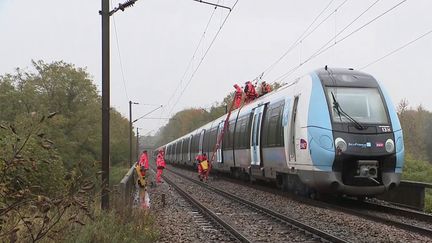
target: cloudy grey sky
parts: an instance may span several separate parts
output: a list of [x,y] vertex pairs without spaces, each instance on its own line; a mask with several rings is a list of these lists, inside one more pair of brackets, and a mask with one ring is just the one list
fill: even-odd
[[[242,83],[255,77],[277,60],[298,38],[326,6],[330,4],[310,30],[330,15],[323,23],[265,75],[265,79],[271,82],[304,62],[320,48],[371,5],[376,4],[336,38],[337,45],[304,64],[283,81],[287,81],[322,66],[360,68],[432,30],[432,0],[409,0],[352,35],[341,41],[344,37],[382,13],[396,5],[403,0],[285,0],[239,0],[210,50],[192,80],[191,76],[228,12],[220,8],[216,9],[205,35],[189,68],[188,63],[215,8],[189,0],[139,0],[135,5],[124,12],[117,12],[111,22],[111,105],[120,111],[123,115],[128,116],[128,99],[142,103],[134,107],[134,118],[142,115],[156,107],[142,104],[164,104],[166,109],[161,109],[148,117],[169,117],[171,113],[189,107],[209,107],[214,101],[220,101],[232,88],[233,83]],[[78,0],[70,1],[48,0],[0,0],[0,74],[13,72],[15,67],[30,67],[31,59],[49,61],[63,60],[88,69],[97,87],[101,87],[101,20],[99,14],[101,0]],[[396,104],[403,98],[407,98],[411,106],[423,105],[427,110],[432,110],[431,85],[432,49],[432,33],[407,47],[363,70],[375,76],[386,87]],[[161,126],[167,121],[141,120],[136,125],[145,129],[140,133],[146,133]],[[236,0],[211,0],[232,7]],[[122,59],[124,77],[123,81],[118,48]],[[112,9],[121,1],[112,0]],[[189,80],[190,84],[179,98]],[[170,104],[166,104],[171,96]]]

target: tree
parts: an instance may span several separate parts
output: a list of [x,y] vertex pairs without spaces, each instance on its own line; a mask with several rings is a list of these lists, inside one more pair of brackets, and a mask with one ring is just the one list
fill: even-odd
[[[55,149],[55,143],[42,132],[45,120],[54,117],[54,113],[45,116],[33,114],[20,116],[19,123],[0,123],[0,237],[0,241],[21,242],[35,242],[49,236],[54,240],[65,228],[58,222],[80,223],[80,218],[85,215],[93,217],[88,203],[93,200],[93,193],[95,178],[83,176],[83,169],[79,166],[72,170],[65,170],[61,158]],[[68,219],[65,219],[64,215],[68,215]]]
[[[56,139],[56,147],[66,167],[70,168],[79,161],[86,162],[100,160],[101,145],[101,100],[96,87],[92,82],[90,76],[84,68],[78,68],[71,64],[60,61],[49,63],[41,61],[32,61],[34,71],[25,71],[18,68],[14,74],[7,74],[0,77],[0,121],[15,121],[19,115],[35,113],[40,114],[45,114],[53,112],[57,112],[56,116],[49,121],[44,133]],[[117,163],[128,160],[128,121],[122,117],[117,111],[113,110],[111,119],[112,149],[114,149],[112,162]]]

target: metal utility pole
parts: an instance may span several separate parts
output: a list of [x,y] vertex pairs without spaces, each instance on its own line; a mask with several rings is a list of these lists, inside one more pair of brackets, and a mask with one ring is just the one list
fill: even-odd
[[132,114],[132,104],[140,104],[136,102],[129,101],[129,148],[130,152],[129,161],[129,167],[133,166],[132,165],[132,159],[133,155],[132,148],[132,137],[133,137],[132,133],[133,129]]
[[109,187],[109,170],[110,140],[109,133],[110,129],[109,125],[110,117],[110,31],[109,27],[110,23],[109,18],[110,15],[109,10],[109,0],[102,0],[102,9],[100,13],[102,17],[102,187],[101,208],[105,210],[109,209],[109,193],[108,189]]
[[141,129],[137,127],[136,130],[136,135],[137,133],[136,137],[137,135],[136,142],[136,159],[138,162],[140,153],[139,150],[139,129]]
[[101,11],[98,12],[101,16],[102,26],[102,163],[101,167],[102,171],[101,209],[105,210],[109,209],[109,175],[110,153],[110,135],[109,137],[110,127],[109,123],[110,121],[110,27],[109,29],[110,24],[109,17],[119,10],[125,11],[124,9],[133,5],[138,0],[129,0],[115,8],[114,10],[110,11],[109,8],[109,0],[101,0]]

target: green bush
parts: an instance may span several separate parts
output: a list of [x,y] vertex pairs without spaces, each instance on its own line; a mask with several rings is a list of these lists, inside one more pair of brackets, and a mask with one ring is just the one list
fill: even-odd
[[426,191],[425,200],[425,211],[431,213],[432,213],[432,191],[431,189],[427,189]]
[[[416,181],[423,182],[432,183],[432,166],[429,162],[420,160],[415,160],[408,154],[405,159],[404,170],[403,168],[402,179],[405,180]],[[432,212],[432,190],[426,190],[425,201],[425,212]]]
[[411,155],[407,155],[405,159],[405,162],[402,175],[402,179],[405,180],[418,181],[423,182],[432,183],[432,165],[426,161],[412,159]]
[[123,177],[125,176],[129,169],[129,167],[122,165],[114,165],[116,166],[111,166],[110,171],[110,179],[109,177],[110,182],[110,186],[111,186],[119,184]]
[[73,231],[65,242],[79,242],[83,243],[90,242],[97,242],[102,243],[107,242],[155,242],[158,237],[158,232],[153,227],[154,220],[152,216],[142,211],[134,211],[130,217],[117,214],[113,212],[101,213],[96,216],[95,220],[87,222],[87,224],[81,227],[78,227]]

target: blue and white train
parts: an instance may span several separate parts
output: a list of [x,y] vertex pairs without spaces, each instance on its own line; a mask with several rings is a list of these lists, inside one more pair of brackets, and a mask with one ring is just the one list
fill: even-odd
[[[343,194],[362,197],[380,194],[397,186],[400,181],[404,160],[404,149],[402,129],[392,102],[381,84],[371,75],[350,69],[332,69],[325,67],[300,78],[232,112],[227,129],[213,164],[213,170],[231,173],[237,177],[246,177],[252,180],[274,180],[279,187],[306,193],[321,192]],[[196,154],[207,153],[210,158],[218,135],[224,127],[225,115],[163,146],[167,162],[193,165]]]

